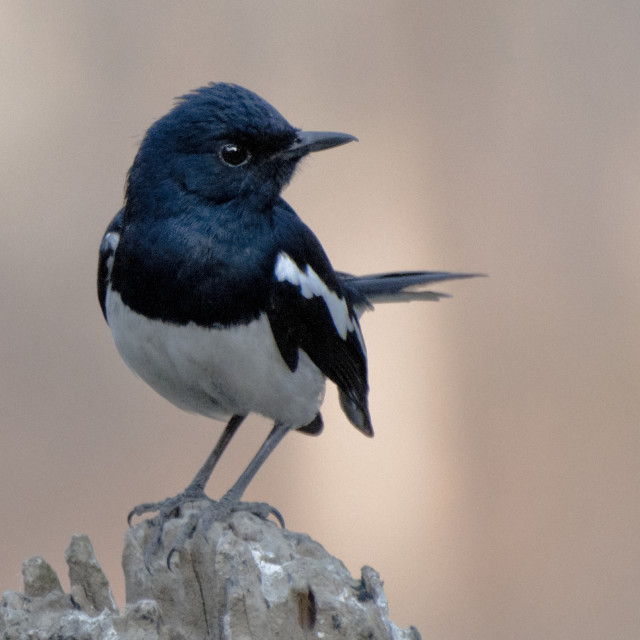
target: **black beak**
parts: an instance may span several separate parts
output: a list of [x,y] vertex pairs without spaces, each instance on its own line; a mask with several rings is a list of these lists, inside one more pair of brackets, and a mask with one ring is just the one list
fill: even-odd
[[355,136],[343,133],[331,132],[305,131],[299,131],[293,144],[286,149],[278,154],[282,158],[287,159],[300,158],[309,153],[334,147],[358,140]]

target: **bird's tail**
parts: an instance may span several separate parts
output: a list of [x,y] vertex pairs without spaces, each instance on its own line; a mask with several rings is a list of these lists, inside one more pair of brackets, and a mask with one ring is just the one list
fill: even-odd
[[355,276],[341,272],[338,275],[343,286],[350,291],[355,307],[371,307],[373,303],[386,302],[406,302],[418,300],[432,300],[436,301],[442,298],[450,297],[449,294],[424,289],[434,283],[457,279],[476,277],[484,274],[421,271],[417,272],[394,272],[361,276]]

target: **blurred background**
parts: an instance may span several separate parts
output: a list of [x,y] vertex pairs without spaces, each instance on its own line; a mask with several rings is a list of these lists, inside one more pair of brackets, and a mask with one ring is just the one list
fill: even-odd
[[[125,603],[119,556],[130,507],[176,494],[189,482],[221,432],[222,424],[180,412],[134,377],[119,358],[95,297],[95,271],[102,232],[122,203],[125,176],[145,129],[172,106],[173,98],[210,81],[231,81],[249,87],[270,101],[296,126],[349,132],[361,142],[309,158],[284,196],[320,237],[336,268],[357,273],[422,268],[486,272],[491,278],[441,285],[455,297],[437,304],[381,306],[363,322],[370,358],[371,407],[377,437],[368,441],[347,424],[330,386],[324,410],[326,429],[320,439],[292,435],[279,447],[246,495],[278,505],[292,530],[308,532],[356,573],[366,563],[381,572],[395,624],[417,626],[425,639],[636,639],[640,631],[640,335],[640,4],[620,0],[496,1],[215,1],[113,0],[109,2],[4,0],[0,13],[0,590],[21,589],[21,560],[40,553],[56,568],[67,587],[64,553],[73,532],[88,532],[121,606]],[[271,425],[254,416],[241,431],[207,489],[214,498],[222,494],[257,449]]]

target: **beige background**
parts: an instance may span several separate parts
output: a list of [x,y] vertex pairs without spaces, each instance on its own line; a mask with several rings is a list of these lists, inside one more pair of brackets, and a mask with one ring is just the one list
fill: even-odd
[[[640,633],[639,367],[640,355],[640,3],[628,1],[492,2],[363,1],[4,1],[0,3],[0,589],[19,589],[21,560],[32,554],[43,554],[65,578],[64,551],[73,532],[88,532],[121,604],[124,598],[119,558],[127,510],[138,502],[166,497],[184,488],[217,438],[222,425],[175,410],[131,374],[116,353],[95,297],[95,269],[101,233],[121,204],[125,175],[145,128],[171,107],[173,97],[213,80],[235,81],[262,94],[298,127],[349,131],[362,142],[309,158],[285,196],[319,236],[337,268],[358,272],[421,267],[485,271],[491,278],[445,286],[455,297],[442,303],[380,308],[363,322],[370,355],[371,401],[376,437],[370,442],[348,426],[330,388],[325,407],[326,429],[321,439],[290,436],[249,489],[249,498],[270,500],[282,510],[290,528],[310,533],[356,572],[366,562],[381,571],[396,623],[417,625],[426,639],[637,639]],[[252,417],[208,489],[214,497],[229,487],[270,426]]]

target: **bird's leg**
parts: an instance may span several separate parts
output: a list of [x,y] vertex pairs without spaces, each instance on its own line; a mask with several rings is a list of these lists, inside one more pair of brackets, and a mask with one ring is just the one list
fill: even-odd
[[184,492],[187,495],[191,495],[200,496],[204,494],[204,489],[211,475],[213,470],[227,446],[243,421],[245,416],[234,415],[228,423],[211,453]]
[[202,516],[202,530],[206,531],[211,523],[224,517],[229,513],[235,511],[248,511],[265,519],[270,515],[274,516],[284,528],[284,520],[279,511],[267,503],[257,502],[241,502],[242,495],[258,471],[272,452],[291,429],[290,426],[276,423],[257,453],[235,483],[218,502],[209,507]]
[[284,521],[279,511],[267,503],[257,502],[241,502],[240,500],[247,487],[262,465],[292,427],[276,423],[259,450],[233,486],[224,495],[218,503],[213,501],[198,513],[191,513],[187,522],[173,541],[172,547],[168,555],[167,564],[170,568],[171,556],[181,550],[188,539],[192,538],[199,523],[201,532],[205,535],[212,523],[223,518],[233,511],[247,511],[264,519],[272,515],[279,521],[280,525],[284,528]]
[[233,511],[248,511],[264,519],[273,515],[284,528],[284,521],[279,511],[267,503],[257,502],[240,502],[241,498],[249,484],[263,464],[292,427],[276,423],[268,436],[254,457],[235,483],[219,501],[210,500],[204,493],[204,488],[216,463],[243,420],[242,416],[233,416],[212,452],[185,491],[174,498],[169,498],[161,502],[140,505],[133,510],[130,515],[139,515],[148,511],[158,511],[158,516],[151,521],[155,527],[157,534],[144,551],[145,566],[150,570],[152,555],[163,547],[163,527],[185,503],[205,499],[208,503],[198,510],[188,512],[178,531],[172,541],[172,545],[167,557],[167,567],[171,569],[171,559],[174,553],[181,551],[187,541],[192,538],[197,528],[205,535],[212,523],[223,518]]
[[127,517],[130,525],[132,517],[155,511],[159,513],[160,522],[162,526],[182,504],[186,502],[200,499],[209,500],[203,491],[213,470],[227,446],[243,421],[245,416],[233,415],[229,421],[211,453],[185,491],[178,495],[159,502],[140,504],[133,508]]
[[235,483],[222,497],[221,502],[226,502],[235,503],[239,502],[246,489],[258,471],[267,459],[291,428],[289,426],[276,423],[257,453]]

